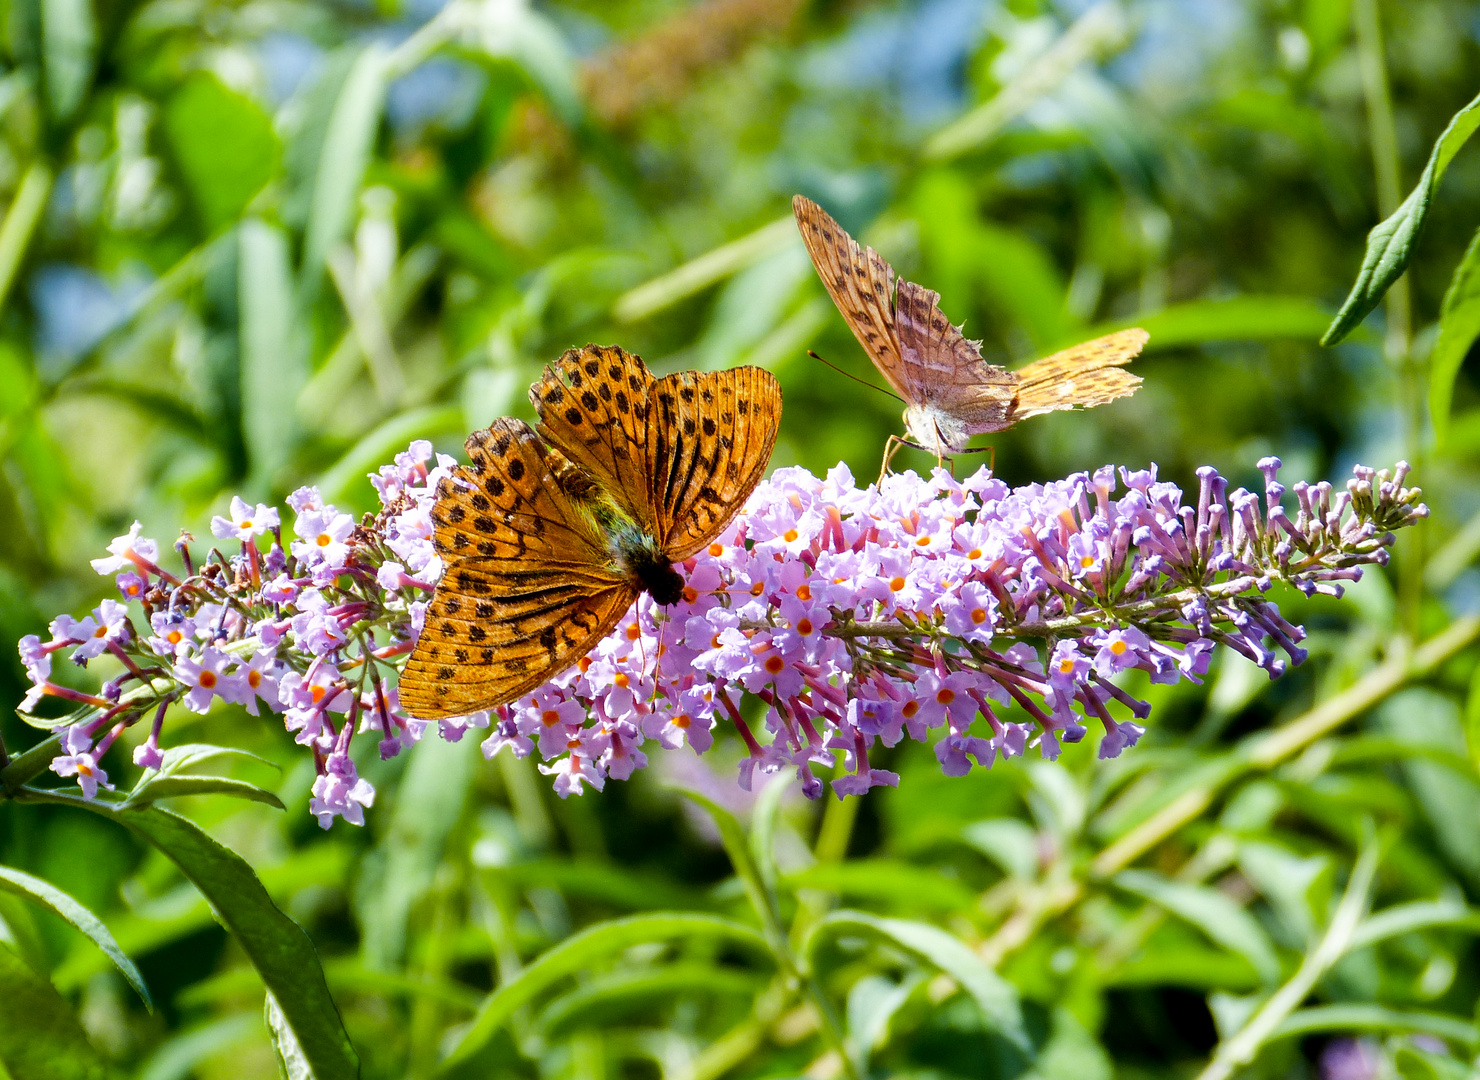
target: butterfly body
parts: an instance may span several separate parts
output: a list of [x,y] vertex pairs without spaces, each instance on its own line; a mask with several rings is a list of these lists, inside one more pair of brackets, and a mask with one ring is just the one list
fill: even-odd
[[656,380],[640,359],[615,348],[590,346],[564,354],[530,391],[539,416],[538,428],[504,417],[466,442],[470,461],[440,483],[432,513],[434,543],[446,566],[399,684],[401,704],[418,719],[438,719],[487,709],[515,700],[576,662],[611,630],[642,592],[664,605],[678,601],[685,585],[675,566],[707,544],[725,528],[763,475],[780,421],[780,392],[773,375],[755,367],[712,373],[682,372]]
[[1101,404],[1134,392],[1141,380],[1123,369],[1148,340],[1144,330],[1129,329],[1056,353],[1013,371],[985,362],[978,342],[970,341],[939,309],[940,294],[896,276],[891,266],[873,248],[861,246],[817,204],[799,195],[793,198],[794,216],[818,275],[860,344],[906,406],[903,418],[911,441],[941,458],[963,452],[972,435],[1003,431],[1020,420],[1046,412]]

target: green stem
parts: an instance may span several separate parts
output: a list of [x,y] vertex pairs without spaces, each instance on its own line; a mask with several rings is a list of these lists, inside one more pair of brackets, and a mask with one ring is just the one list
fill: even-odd
[[[1396,211],[1402,200],[1401,162],[1386,63],[1378,0],[1354,0],[1353,14],[1358,58],[1368,117],[1369,134],[1380,218],[1387,219]],[[1384,298],[1387,324],[1384,352],[1398,379],[1400,420],[1406,459],[1418,469],[1424,455],[1425,372],[1412,347],[1413,314],[1409,277],[1405,274],[1392,284]],[[1424,531],[1415,530],[1404,539],[1404,549],[1398,566],[1400,611],[1404,627],[1411,637],[1416,637],[1423,585]]]

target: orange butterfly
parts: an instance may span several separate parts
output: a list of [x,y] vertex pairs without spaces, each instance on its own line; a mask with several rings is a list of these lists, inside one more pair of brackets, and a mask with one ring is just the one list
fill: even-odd
[[939,294],[900,277],[874,249],[861,247],[833,218],[813,202],[798,194],[793,200],[794,215],[814,265],[832,299],[872,361],[905,403],[904,420],[911,442],[891,435],[884,459],[885,471],[896,447],[909,444],[935,453],[938,459],[963,452],[971,435],[1001,431],[1022,419],[1052,411],[1099,405],[1134,392],[1142,380],[1121,368],[1139,354],[1149,337],[1141,328],[1126,329],[1039,359],[1014,372],[988,363],[981,356],[978,342],[968,341],[939,309]]
[[399,681],[400,702],[410,715],[428,720],[467,714],[511,702],[577,662],[613,627],[642,591],[668,606],[683,595],[684,581],[674,567],[720,535],[765,473],[782,413],[780,387],[772,374],[751,366],[714,373],[679,372],[656,380],[641,359],[613,346],[568,350],[529,391],[540,418],[537,430],[516,419],[501,418],[466,441],[470,462],[439,483],[433,511],[434,543],[445,564],[417,643]]

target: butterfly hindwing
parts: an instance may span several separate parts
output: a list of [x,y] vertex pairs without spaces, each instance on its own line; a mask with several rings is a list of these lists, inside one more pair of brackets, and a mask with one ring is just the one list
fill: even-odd
[[1009,422],[1052,411],[1100,405],[1135,392],[1143,380],[1122,368],[1141,352],[1150,336],[1141,328],[1129,328],[1061,351],[1035,361],[1017,370],[1019,385]]
[[938,293],[902,279],[899,284],[896,314],[902,361],[913,383],[921,388],[919,402],[934,405],[972,427],[1002,422],[1008,414],[1018,377],[1004,368],[986,363],[980,354],[979,343],[968,341],[940,310]]
[[680,372],[657,380],[651,392],[646,456],[650,481],[650,498],[659,544],[669,559],[680,562],[710,542],[729,522],[763,477],[776,437],[781,411],[781,392],[775,376],[758,367],[743,367],[714,373]]
[[556,480],[564,463],[524,422],[502,418],[467,441],[470,463],[442,481],[432,513],[435,546],[446,564],[416,646],[399,680],[400,699],[411,715],[426,719],[463,715],[515,700],[582,656],[618,621],[637,594],[612,567],[602,537]]

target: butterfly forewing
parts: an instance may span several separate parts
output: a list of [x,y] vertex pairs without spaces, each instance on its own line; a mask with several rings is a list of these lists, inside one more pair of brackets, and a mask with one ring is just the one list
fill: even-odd
[[647,398],[655,380],[641,359],[616,347],[591,346],[568,350],[531,389],[530,396],[539,414],[538,432],[628,509],[645,525],[653,524],[644,507],[630,497],[646,492],[647,483],[640,454],[635,451],[647,444]]
[[817,204],[799,195],[793,197],[794,216],[812,261],[829,295],[874,364],[901,396],[910,399],[912,390],[903,367],[894,314],[894,274],[891,266],[873,249],[860,246],[840,225]]
[[1061,351],[1028,364],[1016,372],[1020,382],[1008,423],[1052,411],[1100,405],[1135,392],[1143,380],[1122,368],[1138,355],[1149,339],[1147,332],[1139,328],[1129,328]]
[[399,680],[400,701],[412,716],[429,719],[468,714],[514,700],[580,658],[611,629],[637,594],[612,568],[602,536],[556,481],[560,456],[546,450],[534,431],[521,421],[502,419],[468,439],[470,462],[441,483],[433,512],[435,544],[446,565],[416,646]]
[[781,409],[780,387],[773,375],[759,368],[745,367],[714,373],[681,372],[656,381],[650,399],[646,453],[650,479],[650,497],[659,542],[666,555],[675,562],[694,554],[723,530],[762,478],[775,441]]

